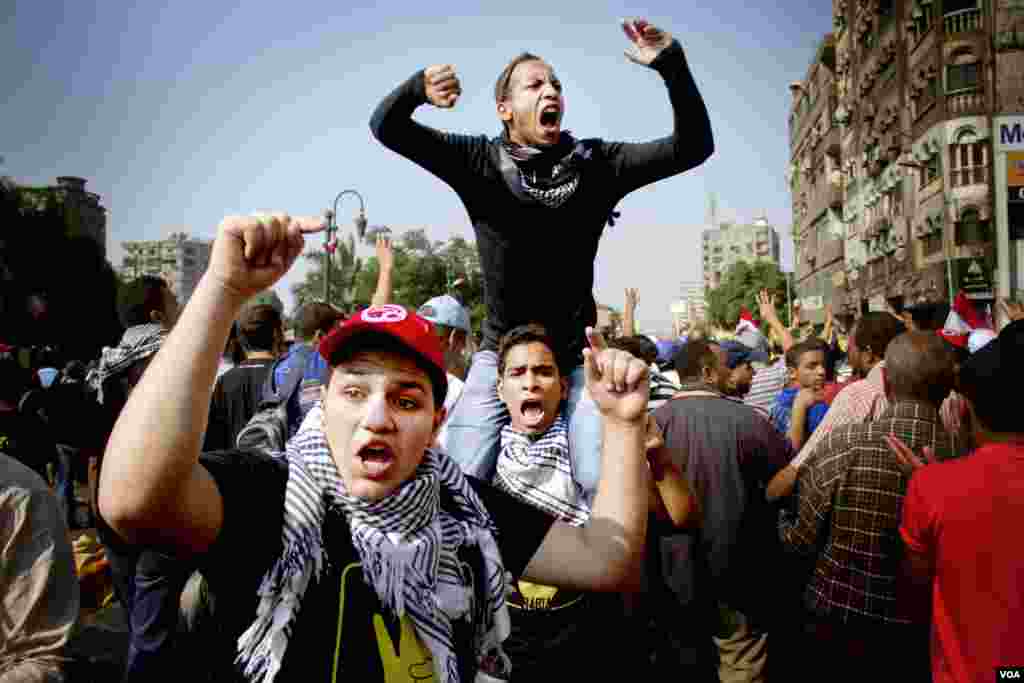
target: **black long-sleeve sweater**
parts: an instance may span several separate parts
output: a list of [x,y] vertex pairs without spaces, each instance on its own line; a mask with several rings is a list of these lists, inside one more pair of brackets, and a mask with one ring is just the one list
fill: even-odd
[[417,107],[427,102],[423,72],[419,71],[380,102],[369,123],[373,134],[383,145],[420,165],[455,189],[467,210],[475,231],[484,279],[487,316],[484,326],[483,349],[496,350],[502,334],[517,325],[534,322],[543,324],[556,341],[561,362],[578,364],[585,343],[584,328],[596,323],[596,306],[593,296],[593,267],[601,234],[614,206],[631,191],[698,166],[713,153],[713,138],[707,110],[691,74],[679,43],[674,41],[650,64],[665,80],[674,114],[673,135],[645,143],[609,142],[597,139],[581,141],[593,152],[581,169],[579,186],[571,198],[556,209],[521,200],[509,188],[501,171],[500,138],[454,134],[425,127],[410,118]]

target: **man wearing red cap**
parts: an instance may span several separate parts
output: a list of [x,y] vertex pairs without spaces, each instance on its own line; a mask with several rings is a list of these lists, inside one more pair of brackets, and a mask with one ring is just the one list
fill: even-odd
[[332,369],[322,408],[314,408],[284,453],[273,456],[242,452],[199,454],[218,359],[232,322],[247,297],[276,283],[303,250],[303,234],[323,229],[320,220],[261,215],[224,219],[207,269],[176,326],[129,399],[110,439],[99,491],[99,513],[125,542],[170,550],[199,564],[217,599],[218,619],[226,636],[222,661],[208,662],[215,669],[235,661],[238,670],[220,677],[266,682],[296,680],[390,681],[415,679],[443,682],[507,679],[511,673],[502,645],[510,630],[505,598],[507,573],[545,584],[610,591],[635,582],[646,533],[648,470],[645,458],[647,366],[627,353],[605,348],[602,339],[588,330],[590,347],[584,351],[588,390],[601,412],[604,426],[602,476],[588,526],[573,527],[466,475],[446,456],[429,448],[444,417],[445,373],[439,341],[429,322],[395,305],[366,309],[325,336],[318,348]]

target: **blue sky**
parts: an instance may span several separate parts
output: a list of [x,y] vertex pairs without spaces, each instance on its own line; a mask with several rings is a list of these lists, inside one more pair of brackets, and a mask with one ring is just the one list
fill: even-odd
[[[708,192],[717,194],[721,216],[748,221],[764,211],[783,235],[792,221],[784,173],[787,160],[788,82],[802,78],[820,38],[831,26],[831,2],[674,2],[659,0],[642,5],[596,0],[399,3],[181,1],[173,3],[6,1],[0,9],[0,91],[3,95],[0,171],[26,183],[50,183],[57,175],[82,175],[108,208],[108,257],[119,264],[121,240],[157,239],[176,229],[211,238],[223,215],[273,209],[297,214],[320,213],[341,189],[356,188],[366,199],[369,221],[399,230],[423,226],[438,241],[458,233],[472,239],[472,228],[455,193],[421,169],[381,147],[370,135],[367,122],[378,101],[416,70],[438,62],[455,64],[464,91],[456,109],[444,111],[423,106],[415,117],[427,125],[459,132],[495,134],[499,129],[492,96],[493,83],[505,62],[523,49],[538,53],[554,65],[566,89],[565,127],[581,136],[636,141],[660,137],[671,131],[670,107],[659,75],[626,61],[619,17],[643,15],[681,40],[710,112],[718,150],[700,169],[635,192],[618,206],[623,218],[603,237],[595,269],[597,300],[621,308],[625,286],[640,287],[639,318],[645,329],[668,329],[668,305],[678,294],[680,281],[699,278],[700,232],[707,219]],[[302,278],[297,266],[277,289],[290,306],[289,284]],[[341,220],[350,222],[359,207],[351,197],[340,206]],[[789,264],[792,249],[784,238],[784,259]]]

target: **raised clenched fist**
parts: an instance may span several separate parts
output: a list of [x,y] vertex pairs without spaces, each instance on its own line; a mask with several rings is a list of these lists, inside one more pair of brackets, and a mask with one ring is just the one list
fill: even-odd
[[461,86],[454,67],[450,65],[434,65],[424,69],[424,79],[427,99],[434,105],[440,108],[452,108],[461,94]]

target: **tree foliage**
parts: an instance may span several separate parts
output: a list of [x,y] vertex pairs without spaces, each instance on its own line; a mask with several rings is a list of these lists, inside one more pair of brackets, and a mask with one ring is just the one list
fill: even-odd
[[[746,306],[757,318],[757,293],[765,288],[774,294],[776,302],[785,302],[786,292],[786,277],[775,263],[761,262],[754,263],[738,262],[729,269],[719,288],[706,290],[707,315],[711,322],[719,326],[730,328],[736,324],[739,318],[741,307]],[[785,306],[777,304],[777,309],[781,312]]]
[[347,240],[338,240],[334,254],[329,254],[322,245],[318,245],[315,251],[308,251],[302,256],[311,266],[302,282],[292,286],[292,291],[298,307],[306,303],[325,300],[324,282],[327,259],[330,258],[330,268],[329,289],[326,301],[345,310],[352,302],[351,291],[355,276],[362,263],[354,257],[355,249],[354,238],[350,235]]

